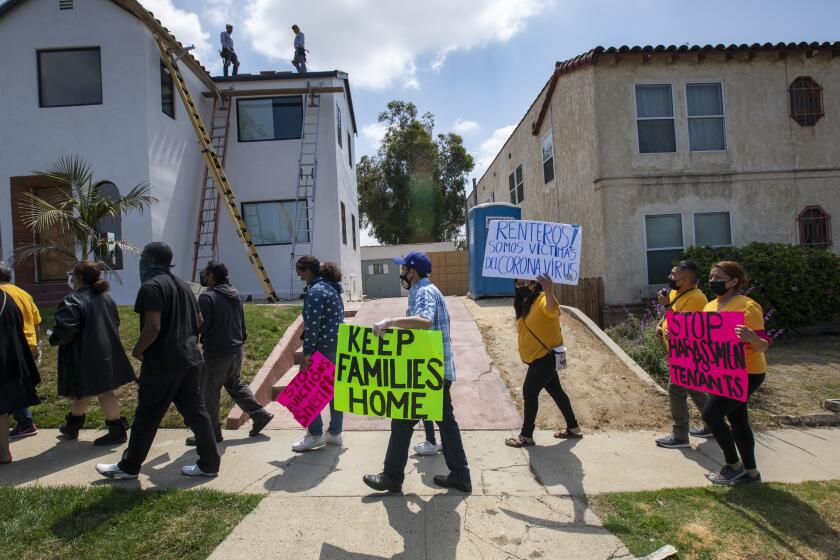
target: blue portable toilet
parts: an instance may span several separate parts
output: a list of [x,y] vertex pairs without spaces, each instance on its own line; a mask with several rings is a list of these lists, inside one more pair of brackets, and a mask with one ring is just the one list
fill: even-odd
[[495,218],[516,219],[521,219],[521,208],[509,203],[487,203],[474,206],[469,210],[467,231],[469,252],[469,289],[468,296],[474,299],[493,296],[510,297],[514,292],[513,280],[505,278],[485,277],[482,274],[485,248],[490,221]]

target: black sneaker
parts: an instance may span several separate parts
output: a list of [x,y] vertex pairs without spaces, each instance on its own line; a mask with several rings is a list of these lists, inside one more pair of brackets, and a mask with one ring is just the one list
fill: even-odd
[[37,425],[33,424],[27,427],[23,428],[16,426],[9,431],[9,438],[13,440],[15,439],[19,439],[36,435],[38,431]]
[[734,482],[734,485],[743,485],[755,483],[760,483],[762,480],[760,473],[758,473],[754,476],[750,476],[750,475],[746,473]]
[[660,447],[667,448],[687,448],[691,446],[688,440],[680,440],[671,435],[654,440],[656,445]]
[[718,473],[711,473],[707,475],[707,479],[714,484],[721,485],[734,485],[741,478],[745,476],[746,472],[743,467],[735,469],[726,464]]
[[704,426],[703,428],[697,428],[689,430],[689,433],[692,437],[708,439],[710,438],[714,438],[712,431],[708,428]]
[[252,427],[249,433],[249,437],[256,437],[274,417],[272,413],[264,412],[266,413],[252,420]]

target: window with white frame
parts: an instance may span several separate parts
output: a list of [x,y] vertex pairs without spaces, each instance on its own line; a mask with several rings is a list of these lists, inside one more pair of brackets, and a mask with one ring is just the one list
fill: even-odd
[[491,192],[490,194],[485,197],[484,198],[482,203],[490,203],[495,202],[495,199],[494,192]]
[[[242,212],[245,224],[256,246],[291,244],[298,204],[302,205],[299,223],[303,223],[307,218],[308,209],[306,201],[280,200],[281,201],[247,202],[242,202]],[[309,237],[306,231],[298,231],[298,243],[309,243]]]
[[380,275],[389,273],[389,265],[382,263],[372,264],[368,265],[368,275]]
[[512,204],[517,205],[521,203],[524,199],[524,183],[522,167],[520,164],[516,169],[515,172],[510,174],[509,179],[509,186],[510,200]]
[[671,84],[661,84],[657,85],[635,85],[637,127],[639,148],[640,153],[667,153],[676,152],[675,128],[672,89]]
[[680,257],[684,250],[681,214],[666,214],[662,215],[645,216],[645,223],[648,281],[649,285],[663,284],[667,282],[667,277],[673,265],[672,263]]
[[718,247],[731,245],[731,231],[730,216],[729,212],[714,212],[710,213],[694,213],[694,243],[698,246],[705,246]]
[[688,120],[689,142],[690,151],[726,151],[725,122],[722,89],[721,83],[696,83],[694,84],[686,84],[686,104]]
[[283,96],[276,97],[237,99],[237,112],[238,142],[247,142],[301,139],[303,115],[302,96]]
[[544,183],[548,183],[554,179],[553,150],[553,136],[551,130],[542,138],[542,157],[543,167]]

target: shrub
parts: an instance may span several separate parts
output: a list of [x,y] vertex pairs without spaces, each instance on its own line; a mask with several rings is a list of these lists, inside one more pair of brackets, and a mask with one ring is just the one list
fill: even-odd
[[698,263],[701,271],[701,288],[709,295],[707,274],[713,263],[724,260],[733,260],[744,265],[751,283],[745,293],[760,303],[768,315],[766,328],[796,328],[828,322],[840,318],[840,256],[830,251],[777,243],[752,243],[743,247],[691,247],[683,254],[682,259],[691,259]]
[[629,313],[626,320],[606,329],[606,333],[641,367],[651,375],[660,386],[667,387],[669,376],[669,370],[666,351],[662,338],[656,335],[656,327],[664,316],[664,308],[653,303],[641,320]]

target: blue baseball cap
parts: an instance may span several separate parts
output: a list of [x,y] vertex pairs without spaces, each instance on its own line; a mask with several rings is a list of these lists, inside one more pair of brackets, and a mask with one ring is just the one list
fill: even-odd
[[428,276],[432,271],[432,263],[426,254],[422,252],[410,252],[402,257],[393,258],[394,263],[414,269],[422,276]]

